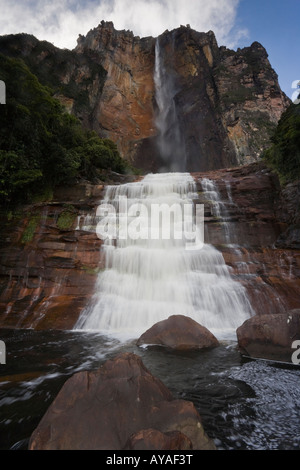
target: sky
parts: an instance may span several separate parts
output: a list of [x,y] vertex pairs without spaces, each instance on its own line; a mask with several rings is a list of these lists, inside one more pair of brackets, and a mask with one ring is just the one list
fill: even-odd
[[299,19],[300,15],[300,0],[0,0],[0,35],[8,34],[25,33],[32,34],[41,40],[46,40],[61,48],[73,49],[76,45],[79,34],[86,35],[90,29],[95,28],[102,20],[113,21],[115,28],[130,30],[136,35],[141,37],[150,36],[157,37],[167,29],[171,30],[187,23],[194,29],[200,32],[214,31],[219,45],[234,49],[250,46],[255,41],[260,42],[267,50],[271,65],[278,75],[281,88],[292,99],[294,99],[296,83],[300,81],[300,64],[297,47],[300,41]]

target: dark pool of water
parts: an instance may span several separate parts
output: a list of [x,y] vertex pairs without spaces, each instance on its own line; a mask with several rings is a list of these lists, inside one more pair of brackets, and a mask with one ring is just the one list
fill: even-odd
[[200,413],[206,433],[213,439],[218,449],[225,450],[289,450],[300,449],[300,368],[263,361],[251,361],[241,357],[233,341],[224,342],[217,349],[201,352],[174,352],[161,348],[139,348],[132,342],[122,344],[98,334],[56,331],[40,332],[29,330],[9,330],[1,329],[0,337],[6,344],[7,351],[6,364],[0,366],[0,449],[26,449],[31,434],[66,380],[77,371],[96,369],[105,361],[121,352],[129,351],[139,355],[150,372],[162,381],[173,393],[175,397],[192,401]]

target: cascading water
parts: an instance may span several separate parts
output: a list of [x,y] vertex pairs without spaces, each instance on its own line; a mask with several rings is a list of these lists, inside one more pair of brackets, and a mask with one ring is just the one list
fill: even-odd
[[180,129],[179,120],[177,114],[175,102],[176,89],[175,78],[174,74],[166,69],[163,51],[160,46],[159,38],[157,38],[155,48],[155,61],[154,80],[156,93],[155,95],[157,106],[157,111],[155,120],[155,124],[158,131],[157,143],[160,156],[164,162],[164,167],[161,171],[185,171],[186,163],[185,148]]
[[[158,38],[156,42],[154,79],[156,90],[158,143],[160,155],[165,162],[166,168],[174,173],[148,174],[142,181],[118,186],[108,186],[102,206],[107,212],[104,217],[110,237],[104,244],[106,255],[106,269],[99,274],[96,292],[91,305],[82,313],[74,329],[91,330],[121,338],[136,338],[156,322],[166,319],[171,315],[178,314],[189,316],[210,330],[219,338],[235,335],[236,328],[253,314],[244,287],[233,280],[221,254],[211,244],[201,244],[200,227],[194,224],[191,210],[188,217],[183,217],[185,206],[194,207],[193,200],[198,198],[194,178],[188,173],[179,173],[185,170],[185,152],[175,105],[176,81],[169,62],[167,68],[165,53]],[[152,208],[158,204],[163,204],[170,209],[168,213],[169,230],[167,238],[163,234],[166,224],[165,215],[160,218],[152,218]],[[188,242],[192,225],[197,235],[193,250]],[[136,227],[140,225],[140,236],[128,236],[129,225]],[[220,203],[215,200],[215,207],[219,212]],[[209,181],[203,181],[203,185],[207,185],[208,190]]]
[[230,235],[229,225],[227,221],[228,216],[226,207],[224,203],[221,199],[218,189],[215,183],[211,180],[207,178],[201,178],[201,184],[204,194],[205,199],[209,201],[212,205],[212,211],[214,216],[222,221],[224,232],[225,243],[230,243],[231,238]]
[[[137,337],[154,324],[175,314],[187,315],[205,326],[219,338],[235,335],[235,330],[252,312],[243,286],[232,279],[221,253],[209,244],[200,244],[190,249],[187,243],[182,218],[182,207],[193,202],[197,195],[195,181],[189,173],[169,173],[167,174],[149,174],[140,182],[107,187],[103,205],[113,208],[122,206],[121,202],[125,197],[128,208],[134,208],[139,217],[128,220],[130,224],[139,219],[139,223],[147,233],[145,237],[116,239],[114,243],[110,240],[105,242],[106,258],[106,268],[99,276],[97,290],[92,303],[80,317],[75,329],[94,330],[117,337],[130,338]],[[158,220],[151,217],[151,207],[162,203],[176,208],[169,233],[177,236],[162,237],[163,219]],[[109,226],[112,231],[117,227],[124,226],[121,221],[125,214],[119,212],[116,217],[112,212]]]

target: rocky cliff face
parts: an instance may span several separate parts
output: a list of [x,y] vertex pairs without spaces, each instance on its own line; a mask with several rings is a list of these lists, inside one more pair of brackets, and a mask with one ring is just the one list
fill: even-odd
[[[213,32],[199,33],[187,27],[181,27],[171,32],[167,31],[158,38],[160,50],[160,67],[164,69],[163,78],[168,81],[169,98],[174,106],[182,141],[182,158],[186,163],[179,168],[191,171],[203,171],[254,161],[268,144],[270,134],[290,101],[279,88],[276,74],[270,65],[265,49],[258,43],[236,52],[218,46]],[[112,23],[103,23],[79,40],[76,51],[84,55],[94,52],[108,73],[99,105],[97,116],[98,130],[105,129],[108,136],[117,141],[123,154],[146,171],[159,170],[159,166],[166,166],[157,144],[156,136],[159,130],[156,126],[157,105],[155,84],[153,79],[158,61],[158,53],[155,49],[156,40],[152,38],[139,39],[129,32],[115,30]]]
[[117,31],[111,22],[102,22],[99,26],[89,32],[86,37],[80,36],[77,47],[72,51],[60,50],[49,44],[27,35],[7,36],[0,38],[0,52],[24,59],[41,81],[54,87],[57,96],[70,112],[78,116],[86,127],[93,129],[102,137],[108,137],[116,142],[121,153],[124,157],[145,171],[157,171],[162,167],[169,168],[159,147],[157,119],[158,110],[157,95],[157,84],[154,79],[155,69],[158,65],[157,39],[159,43],[159,65],[164,71],[164,77],[168,79],[168,97],[174,118],[167,129],[170,141],[174,141],[172,131],[180,136],[182,159],[180,169],[191,171],[205,171],[255,161],[262,151],[269,143],[270,135],[279,118],[290,102],[280,89],[275,71],[271,67],[265,50],[258,42],[241,50],[234,51],[218,46],[213,32],[200,33],[186,27],[164,32],[159,38],[140,38],[127,31]]
[[[103,195],[104,186],[83,182],[73,186],[57,188],[52,202],[40,203],[26,207],[22,210],[14,212],[10,220],[1,214],[0,249],[0,325],[6,328],[68,329],[76,323],[79,315],[93,294],[98,272],[105,268],[105,260],[101,249],[102,241],[97,237],[95,216],[97,207]],[[124,177],[124,182],[130,181],[131,177]],[[114,179],[111,183],[121,182]]]
[[141,139],[150,137],[155,134],[153,118],[153,108],[154,86],[153,78],[154,56],[154,48],[155,40],[151,38],[140,39],[128,31],[116,31],[111,22],[103,23],[97,28],[89,32],[86,37],[79,37],[76,53],[89,56],[92,54],[95,59],[107,72],[101,96],[94,111],[93,127],[100,134],[113,139],[118,145],[122,155],[131,158],[135,153],[136,145]]
[[93,57],[74,52],[66,49],[59,49],[45,41],[40,41],[31,35],[25,34],[0,36],[0,53],[16,58],[22,59],[33,73],[37,76],[41,83],[51,87],[55,97],[61,101],[67,111],[77,116],[86,128],[93,128],[93,116],[95,107],[101,97],[102,92],[107,73],[104,68],[95,61]]

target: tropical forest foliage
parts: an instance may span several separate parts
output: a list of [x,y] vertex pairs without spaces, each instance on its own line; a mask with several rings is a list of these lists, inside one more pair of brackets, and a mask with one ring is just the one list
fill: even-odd
[[100,169],[109,169],[123,174],[126,169],[125,161],[120,157],[116,145],[108,139],[102,139],[93,132],[84,130],[79,120],[66,112],[58,100],[54,99],[51,89],[41,84],[38,79],[20,59],[10,58],[0,54],[0,79],[6,83],[6,105],[0,105],[0,205],[7,205],[31,201],[34,196],[47,188],[51,190],[58,185],[74,182],[77,177],[94,178]]
[[266,162],[276,171],[277,171],[283,183],[296,180],[300,178],[300,104],[291,104],[289,108],[284,112],[279,122],[272,139],[272,144],[270,148],[264,152],[263,157]]

